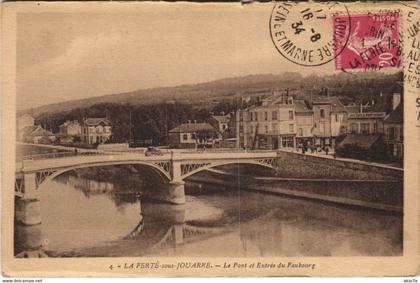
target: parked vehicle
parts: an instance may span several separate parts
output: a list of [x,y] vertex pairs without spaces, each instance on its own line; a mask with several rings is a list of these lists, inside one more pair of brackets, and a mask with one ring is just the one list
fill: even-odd
[[156,155],[160,156],[163,155],[162,151],[154,147],[148,147],[145,153],[146,156],[151,156]]

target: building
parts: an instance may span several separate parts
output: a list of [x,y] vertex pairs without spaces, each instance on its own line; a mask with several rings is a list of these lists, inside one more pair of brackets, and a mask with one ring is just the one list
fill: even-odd
[[289,90],[283,91],[275,90],[270,97],[261,100],[259,105],[252,106],[246,109],[237,111],[235,120],[236,124],[236,129],[237,147],[256,149],[254,148],[267,149],[288,148],[294,148],[296,144],[296,127],[295,106],[293,98],[289,93]]
[[403,138],[404,140],[403,127],[403,104],[399,102],[399,105],[389,115],[384,121],[384,141],[387,146],[389,153],[394,157],[401,160],[403,159],[404,147]]
[[20,131],[24,128],[30,126],[34,126],[34,118],[30,115],[26,113],[22,115],[17,118],[17,130]]
[[195,148],[202,147],[211,148],[221,139],[220,134],[215,128],[208,123],[193,123],[185,123],[178,126],[174,128],[169,131],[169,143],[170,147],[175,148]]
[[334,96],[327,96],[318,97],[312,101],[312,105],[314,124],[313,134],[314,136],[314,145],[317,147],[330,147],[334,149],[337,137],[346,134],[347,111],[344,106],[338,98]]
[[81,136],[81,127],[80,123],[76,120],[72,121],[67,121],[63,123],[63,124],[59,126],[59,132],[60,136],[73,137],[77,136]]
[[81,141],[88,144],[98,144],[103,143],[110,139],[112,134],[112,128],[111,123],[108,119],[104,118],[88,118],[83,120],[81,127]]
[[56,140],[56,136],[51,132],[42,128],[42,127],[38,125],[33,125],[35,126],[28,126],[22,129],[21,131],[22,137],[21,135],[21,140],[28,143],[50,143],[55,141]]
[[208,121],[210,125],[211,125],[216,129],[223,135],[227,134],[229,131],[230,118],[231,118],[230,114],[226,115],[212,115],[209,119]]
[[296,137],[296,141],[297,147],[301,147],[313,145],[314,141],[314,137],[313,132],[314,127],[313,112],[305,100],[295,100],[296,127],[297,127]]
[[365,135],[374,134],[384,134],[384,120],[386,116],[386,112],[359,112],[355,113],[348,113],[348,125],[347,130],[349,134],[361,134]]

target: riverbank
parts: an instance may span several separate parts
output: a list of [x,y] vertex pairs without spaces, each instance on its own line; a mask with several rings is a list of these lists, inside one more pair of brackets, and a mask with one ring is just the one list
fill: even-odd
[[211,170],[210,170],[188,178],[188,182],[194,183],[202,186],[206,185],[229,188],[238,188],[265,193],[283,195],[295,198],[301,198],[311,200],[358,207],[381,210],[396,213],[403,213],[403,186],[402,182],[381,180],[360,180],[308,179],[290,178],[272,177],[268,176],[260,177],[253,176],[249,174],[244,174],[240,177],[235,173],[224,170]]

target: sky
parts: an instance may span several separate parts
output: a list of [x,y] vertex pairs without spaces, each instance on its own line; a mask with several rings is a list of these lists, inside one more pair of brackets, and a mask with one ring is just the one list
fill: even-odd
[[188,8],[177,8],[171,4],[157,9],[142,9],[107,12],[67,12],[23,13],[18,15],[17,36],[17,109],[21,110],[52,103],[148,88],[205,82],[228,77],[267,73],[278,74],[285,71],[297,71],[305,74],[318,73],[333,69],[329,64],[324,68],[300,67],[284,59],[276,50],[271,40],[269,32],[269,19],[272,6],[242,6],[228,7],[220,6],[203,9],[193,5]]

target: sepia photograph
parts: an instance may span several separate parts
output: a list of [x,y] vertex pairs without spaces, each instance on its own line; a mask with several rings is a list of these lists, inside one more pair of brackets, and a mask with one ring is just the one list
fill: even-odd
[[[15,146],[8,161],[14,164],[14,187],[12,241],[13,258],[21,261],[67,258],[135,258],[133,262],[107,264],[104,269],[122,271],[129,263],[133,269],[154,267],[135,264],[136,260],[173,259],[178,263],[158,268],[174,269],[224,269],[228,265],[211,262],[211,258],[260,258],[261,262],[231,264],[236,269],[271,268],[309,270],[317,268],[311,258],[397,258],[405,255],[405,201],[404,160],[406,155],[404,123],[405,84],[408,72],[402,65],[402,23],[406,14],[399,9],[377,10],[364,13],[339,3],[333,7],[318,3],[310,5],[280,2],[236,10],[227,5],[187,5],[185,9],[178,5],[161,5],[159,11],[151,4],[132,9],[64,10],[45,9],[16,13],[15,76],[15,109],[13,141]],[[279,264],[263,263],[270,258],[283,258]]]

